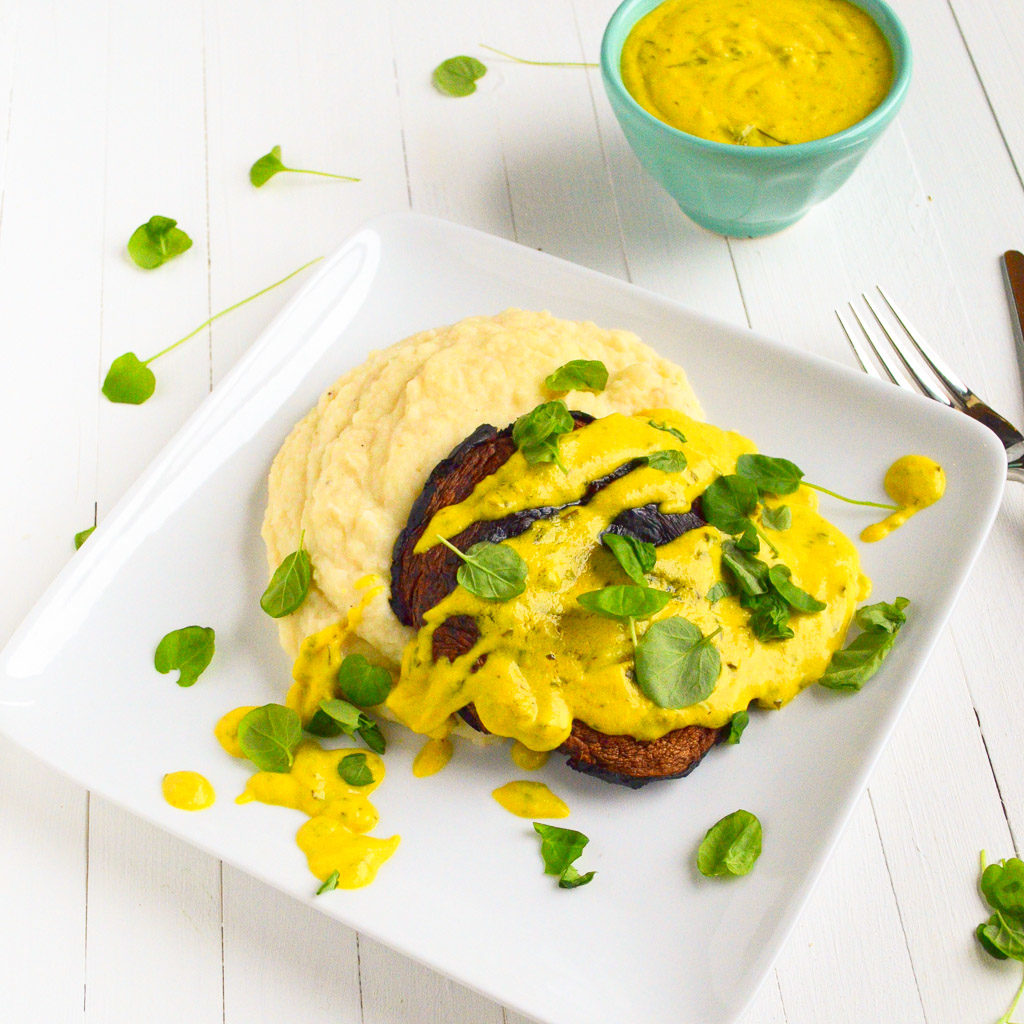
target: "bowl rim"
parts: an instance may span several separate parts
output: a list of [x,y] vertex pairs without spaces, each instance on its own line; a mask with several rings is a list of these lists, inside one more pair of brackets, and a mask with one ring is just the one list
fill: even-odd
[[[870,16],[884,35],[892,53],[896,69],[890,88],[882,102],[860,121],[838,132],[817,139],[771,147],[752,147],[706,139],[679,129],[661,120],[641,106],[624,85],[621,75],[621,48],[636,22],[666,0],[622,0],[607,24],[601,41],[600,68],[607,88],[654,131],[712,153],[727,154],[734,159],[784,162],[795,157],[812,157],[852,146],[881,131],[895,114],[904,99],[910,84],[913,60],[909,35],[887,0],[847,0]],[[613,46],[612,36],[623,28],[622,43]]]

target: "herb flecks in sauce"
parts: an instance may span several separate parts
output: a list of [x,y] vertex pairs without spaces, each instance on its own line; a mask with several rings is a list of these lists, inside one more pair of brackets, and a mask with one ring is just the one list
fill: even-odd
[[667,0],[637,22],[623,46],[621,64],[623,83],[638,103],[655,117],[687,133],[723,143],[752,146],[776,146],[825,137],[855,124],[877,107],[888,93],[893,75],[893,59],[882,32],[866,13],[844,0]]

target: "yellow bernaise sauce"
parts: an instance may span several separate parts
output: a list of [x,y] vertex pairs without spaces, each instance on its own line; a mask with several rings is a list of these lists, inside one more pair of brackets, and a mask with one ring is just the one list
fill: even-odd
[[510,758],[516,766],[523,770],[533,771],[542,768],[547,762],[549,755],[548,751],[533,751],[516,740],[512,745],[510,751]]
[[[305,739],[297,749],[289,772],[258,772],[251,776],[236,803],[256,801],[297,809],[310,817],[296,832],[297,845],[305,853],[311,872],[323,881],[337,871],[337,888],[355,888],[370,884],[379,868],[394,852],[401,840],[398,835],[383,840],[365,834],[377,825],[380,816],[368,798],[384,778],[383,760],[372,752],[352,748],[324,749],[315,740]],[[216,724],[215,733],[225,750],[234,756],[243,757],[237,741],[238,723],[251,708],[243,707],[229,712]],[[340,761],[351,756],[363,757],[372,774],[372,782],[364,786],[350,785],[338,772]]]
[[177,771],[166,774],[162,781],[162,790],[165,800],[172,806],[178,809],[193,811],[209,808],[215,801],[215,793],[212,784],[202,775],[193,771]]
[[[495,602],[477,598],[460,586],[426,614],[424,626],[405,650],[400,678],[386,701],[392,713],[414,731],[430,734],[445,730],[449,717],[471,701],[486,729],[538,751],[554,749],[566,739],[576,717],[600,732],[651,740],[689,724],[719,727],[754,700],[763,707],[780,707],[823,673],[835,649],[841,646],[855,607],[870,589],[852,542],[816,512],[816,495],[805,487],[783,499],[792,510],[792,526],[770,534],[779,556],[762,545],[760,557],[770,564],[779,561],[791,568],[793,582],[826,604],[824,612],[791,616],[794,638],[761,644],[748,629],[748,613],[734,596],[710,604],[707,593],[721,577],[722,533],[706,525],[657,548],[657,564],[646,581],[676,595],[654,619],[683,615],[708,635],[722,628],[714,642],[721,655],[722,671],[714,691],[706,701],[679,710],[659,708],[642,694],[633,681],[634,659],[628,624],[588,612],[576,602],[580,594],[629,581],[599,537],[621,511],[656,503],[663,512],[684,512],[715,478],[734,471],[738,455],[755,450],[749,440],[667,409],[634,416],[610,415],[560,438],[565,473],[554,464],[529,465],[518,451],[462,503],[439,510],[427,527],[418,550],[455,535],[474,521],[498,519],[515,511],[580,500],[588,484],[632,459],[664,449],[683,448],[687,469],[669,474],[644,465],[613,481],[583,505],[566,508],[506,542],[528,563],[527,590],[509,601]],[[453,661],[432,659],[432,635],[436,626],[452,615],[472,615],[480,629],[480,639],[469,652]],[[684,444],[651,422],[675,427],[688,439]],[[649,622],[637,621],[640,636]]]
[[414,776],[418,778],[428,777],[441,771],[449,762],[453,754],[453,744],[451,739],[447,737],[427,739],[427,741],[414,758],[412,769]]
[[517,816],[525,818],[542,818],[553,819],[569,817],[570,811],[568,805],[544,784],[532,781],[512,781],[492,791],[492,796],[504,809]]
[[757,146],[798,143],[831,135],[860,121],[884,100],[893,79],[893,60],[884,36],[868,15],[846,0],[667,0],[636,23],[623,47],[621,61],[622,82],[637,102],[655,117],[687,133],[721,142]]
[[884,479],[884,484],[887,494],[901,508],[885,519],[864,529],[859,537],[863,542],[875,542],[885,538],[919,511],[937,502],[945,494],[946,480],[944,471],[940,465],[926,456],[907,455],[896,460],[888,470]]

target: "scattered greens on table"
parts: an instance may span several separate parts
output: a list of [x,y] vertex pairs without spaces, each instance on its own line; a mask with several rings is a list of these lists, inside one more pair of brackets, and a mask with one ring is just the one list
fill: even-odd
[[748,811],[740,809],[722,818],[708,830],[698,849],[697,866],[701,873],[707,877],[736,876],[746,875],[751,871],[761,852],[762,828],[757,816]]
[[174,257],[188,250],[193,244],[191,238],[182,230],[177,227],[177,220],[163,216],[155,215],[134,231],[127,244],[127,250],[132,260],[140,267],[147,269],[157,268]]
[[154,653],[154,666],[162,675],[179,669],[178,685],[184,687],[192,686],[211,662],[215,649],[215,632],[212,628],[193,625],[170,631],[160,641]]
[[262,156],[254,162],[249,171],[249,178],[252,185],[257,188],[261,187],[274,176],[280,173],[291,173],[312,175],[346,181],[357,182],[360,178],[315,170],[294,168],[284,165],[281,158],[282,154],[280,145],[275,145],[268,153]]
[[93,525],[74,534],[74,545],[76,550],[80,549],[87,539],[89,538],[96,528],[97,526]]
[[576,888],[589,883],[595,875],[595,871],[580,874],[574,865],[589,841],[588,837],[577,831],[534,821],[533,827],[541,839],[541,853],[544,863],[545,874],[558,876],[558,887],[567,889]]
[[438,541],[457,554],[463,564],[458,568],[457,582],[475,596],[494,601],[506,601],[524,592],[528,568],[527,564],[515,550],[503,544],[483,541],[474,544],[464,553],[449,541],[439,536]]
[[297,610],[306,598],[311,582],[312,568],[310,556],[303,546],[304,531],[300,536],[298,549],[286,556],[278,566],[260,599],[260,605],[264,612],[273,618],[282,618]]
[[[975,934],[982,948],[993,957],[999,960],[1013,959],[1024,964],[1024,861],[1015,857],[990,864],[986,864],[986,856],[982,850],[979,889],[992,912],[988,920],[978,925]],[[995,1024],[1008,1024],[1024,991],[1024,977],[1009,1007]]]
[[141,404],[147,401],[155,391],[156,377],[148,365],[193,337],[216,320],[284,283],[323,257],[317,257],[278,281],[219,312],[205,321],[187,335],[143,361],[133,352],[128,352],[116,358],[108,370],[101,391],[111,402],[123,404]]

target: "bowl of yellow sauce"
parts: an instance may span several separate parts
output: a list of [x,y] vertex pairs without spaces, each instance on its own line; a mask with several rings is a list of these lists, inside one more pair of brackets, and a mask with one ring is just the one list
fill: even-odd
[[911,49],[905,30],[885,0],[624,0],[609,22],[602,41],[601,68],[607,94],[624,133],[639,160],[693,221],[719,234],[755,238],[783,230],[840,187],[897,113],[911,80]]

